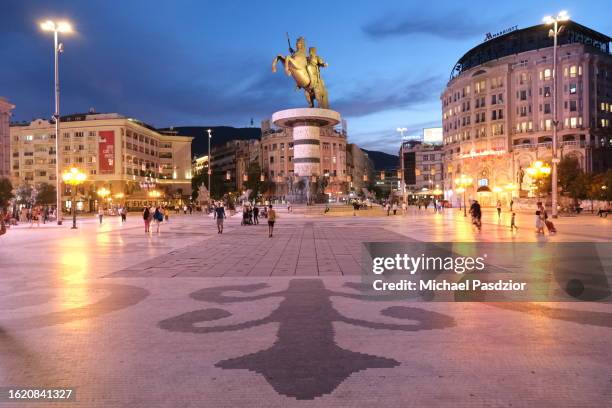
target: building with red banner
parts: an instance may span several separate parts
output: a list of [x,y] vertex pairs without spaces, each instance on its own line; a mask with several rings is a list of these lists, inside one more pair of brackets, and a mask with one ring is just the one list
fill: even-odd
[[[192,137],[181,136],[173,132],[161,132],[143,122],[114,113],[90,113],[69,115],[61,117],[60,140],[60,160],[62,173],[75,166],[87,175],[87,181],[80,187],[77,197],[77,208],[87,211],[95,211],[100,204],[110,208],[126,205],[130,208],[138,208],[150,202],[157,202],[172,206],[180,205],[189,200],[191,193],[191,147]],[[28,123],[13,123],[10,128],[11,178],[14,186],[25,183],[35,186],[44,183],[55,185],[55,161],[57,157],[55,150],[55,125],[48,120],[38,119]],[[62,186],[65,207],[71,207],[69,187]]]

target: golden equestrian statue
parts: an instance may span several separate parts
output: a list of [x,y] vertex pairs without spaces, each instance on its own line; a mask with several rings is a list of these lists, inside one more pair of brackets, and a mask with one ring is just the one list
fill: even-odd
[[306,51],[305,40],[303,37],[299,37],[296,42],[296,50],[293,49],[288,38],[290,55],[285,56],[281,55],[277,55],[272,62],[272,71],[276,73],[276,66],[279,60],[284,64],[285,73],[290,76],[295,80],[297,89],[304,89],[305,96],[310,107],[313,108],[316,99],[319,108],[329,109],[328,94],[324,82],[321,77],[320,72],[320,67],[327,67],[327,63],[325,63],[321,57],[317,55],[317,51],[315,47],[310,47],[307,55]]

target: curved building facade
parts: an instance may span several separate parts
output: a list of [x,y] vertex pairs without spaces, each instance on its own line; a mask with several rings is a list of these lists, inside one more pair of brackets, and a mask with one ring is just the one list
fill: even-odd
[[[469,51],[457,62],[451,74],[451,78],[441,96],[445,161],[446,194],[454,203],[459,197],[453,197],[453,180],[461,174],[470,175],[475,183],[467,190],[468,197],[478,198],[485,204],[491,204],[498,198],[505,202],[516,196],[528,196],[531,183],[524,170],[537,159],[550,163],[552,156],[553,118],[553,39],[548,36],[549,26],[539,25],[508,33],[483,43]],[[612,57],[610,53],[611,38],[574,22],[568,21],[558,39],[557,60],[557,144],[560,156],[575,155],[585,171],[600,171],[609,165],[612,134]]]

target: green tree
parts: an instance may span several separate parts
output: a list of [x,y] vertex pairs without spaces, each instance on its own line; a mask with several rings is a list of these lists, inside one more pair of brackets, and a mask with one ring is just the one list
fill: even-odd
[[265,181],[261,181],[261,169],[259,163],[255,162],[250,164],[247,171],[248,179],[243,184],[243,188],[247,190],[252,190],[249,199],[251,200],[258,196],[258,194],[262,194],[266,192],[268,185]]
[[37,204],[48,205],[56,203],[56,187],[48,183],[40,183],[36,188],[37,192],[35,202]]
[[[573,198],[577,198],[578,186],[576,186],[576,181],[581,177],[583,173],[580,167],[579,161],[574,156],[565,156],[560,162],[558,166],[558,179],[559,185],[562,189],[563,192],[569,192]],[[572,192],[576,192],[573,195]]]
[[31,185],[25,184],[21,184],[16,188],[15,192],[15,196],[17,204],[21,204],[23,205],[30,206],[34,204],[35,195],[33,198],[34,191]]
[[5,208],[8,204],[8,203],[14,196],[12,192],[13,189],[10,180],[7,178],[2,178],[0,181],[0,207]]
[[200,185],[204,185],[208,188],[207,184],[208,182],[208,176],[207,172],[203,170],[194,174],[191,180],[192,192],[192,200],[194,200],[195,201],[198,197]]

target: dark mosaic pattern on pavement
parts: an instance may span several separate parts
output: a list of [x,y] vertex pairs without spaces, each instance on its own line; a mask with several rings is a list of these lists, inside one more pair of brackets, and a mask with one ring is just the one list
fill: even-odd
[[408,325],[380,323],[346,317],[334,309],[331,300],[332,295],[362,300],[371,300],[367,296],[328,290],[321,279],[292,279],[287,290],[244,297],[225,296],[223,292],[234,291],[249,293],[267,288],[268,284],[258,284],[214,287],[200,290],[189,295],[195,300],[220,304],[239,302],[251,302],[272,297],[282,297],[281,305],[267,317],[238,324],[204,327],[198,324],[230,317],[230,313],[222,309],[210,308],[185,313],[159,322],[159,328],[175,332],[212,333],[242,330],[270,323],[280,323],[276,340],[270,348],[254,353],[218,362],[216,366],[225,369],[245,369],[261,374],[277,393],[300,400],[313,399],[331,393],[353,373],[371,368],[392,368],[398,366],[399,362],[393,359],[345,350],[336,344],[333,323],[340,322],[377,330],[391,330],[412,331],[442,329],[455,326],[455,319],[443,314],[412,307],[394,306],[382,310],[381,314],[392,318],[412,320],[417,323]]

